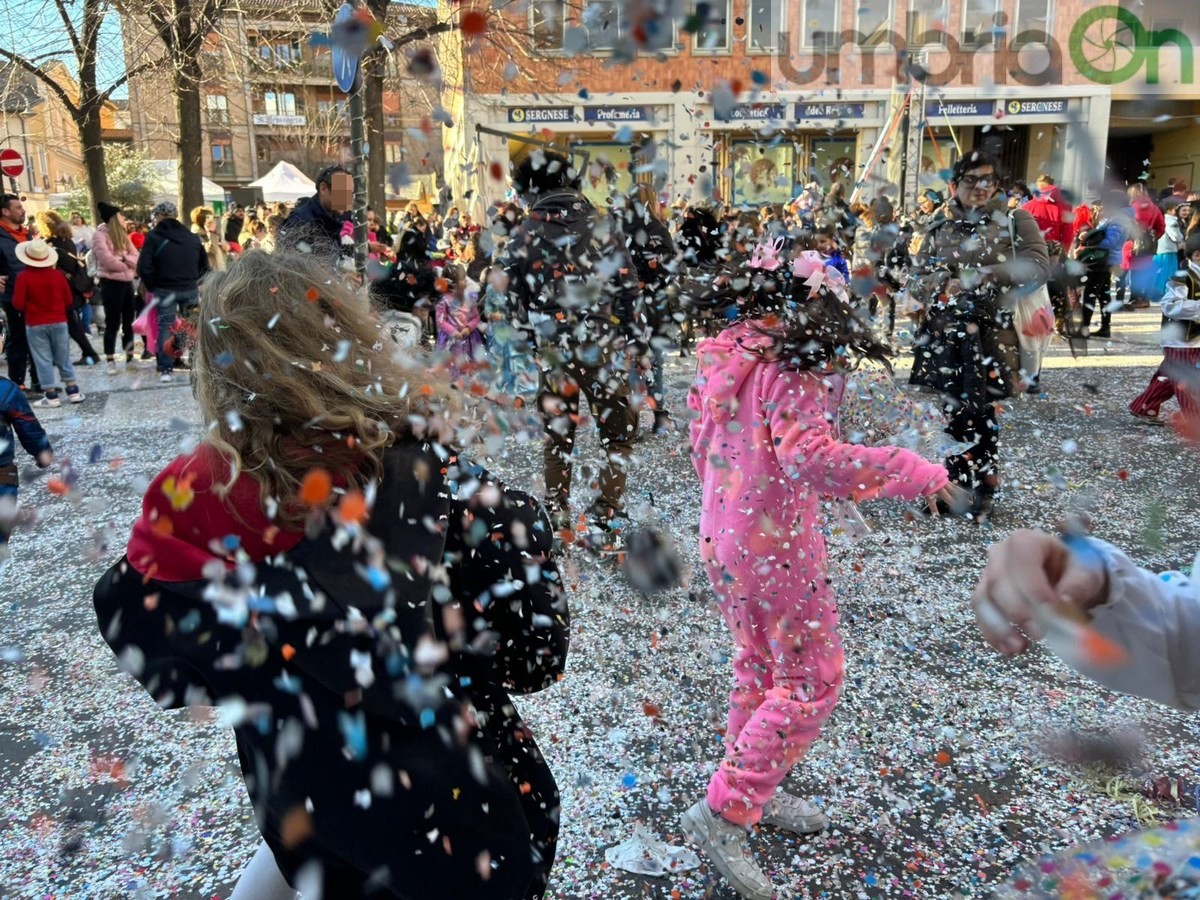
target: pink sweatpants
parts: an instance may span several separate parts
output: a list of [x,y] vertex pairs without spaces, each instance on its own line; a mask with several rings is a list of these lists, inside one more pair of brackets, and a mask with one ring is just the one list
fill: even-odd
[[1175,397],[1184,416],[1190,419],[1200,416],[1200,397],[1195,390],[1184,386],[1178,379],[1178,370],[1187,368],[1193,371],[1193,378],[1200,379],[1200,370],[1196,370],[1200,362],[1200,348],[1182,348],[1164,347],[1164,361],[1152,378],[1147,388],[1129,405],[1130,412],[1137,416],[1158,416],[1162,404]]
[[735,684],[730,696],[725,758],[709,782],[707,803],[727,821],[748,825],[760,821],[764,806],[817,737],[837,702],[845,668],[835,598],[826,578],[824,546],[809,547],[802,551],[778,549],[779,557],[762,558],[748,551],[724,566],[705,552],[707,571],[735,645],[734,668]]

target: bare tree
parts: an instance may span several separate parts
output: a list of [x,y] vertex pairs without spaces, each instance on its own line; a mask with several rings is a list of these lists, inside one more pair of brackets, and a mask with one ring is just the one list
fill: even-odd
[[[105,102],[132,77],[139,75],[153,64],[150,60],[131,67],[103,89],[98,84],[98,61],[100,52],[122,54],[122,47],[102,47],[101,34],[103,22],[114,9],[108,0],[53,0],[53,10],[62,23],[61,34],[55,29],[29,29],[21,36],[26,39],[20,47],[0,45],[0,60],[8,61],[37,79],[62,103],[77,128],[93,205],[110,199],[106,175],[101,123],[101,110]],[[74,59],[77,85],[63,84],[48,63],[65,59]],[[49,11],[47,6],[34,12]]]
[[169,64],[178,122],[177,145],[178,149],[179,195],[184,208],[203,205],[203,134],[201,116],[201,86],[203,75],[200,55],[207,37],[216,28],[230,0],[113,0],[119,3],[122,14],[147,19],[165,51],[164,61]]

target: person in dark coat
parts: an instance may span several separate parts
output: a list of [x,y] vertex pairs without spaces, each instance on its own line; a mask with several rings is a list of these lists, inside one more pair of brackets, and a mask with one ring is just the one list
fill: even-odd
[[161,379],[169,382],[177,354],[182,355],[183,348],[178,342],[171,351],[168,345],[177,316],[188,317],[198,303],[200,281],[209,271],[207,251],[200,239],[179,221],[177,207],[172,202],[163,202],[154,207],[150,216],[154,225],[139,255],[137,270],[145,289],[155,296],[157,325],[157,367]]
[[664,221],[657,195],[651,184],[638,184],[633,190],[622,216],[621,226],[625,248],[637,274],[639,291],[637,315],[631,341],[631,356],[636,372],[647,367],[651,373],[650,395],[653,401],[655,433],[667,433],[671,424],[664,393],[664,362],[666,349],[675,338],[678,328],[669,291],[677,265],[677,251],[668,226]]
[[301,254],[252,252],[205,282],[200,317],[222,327],[198,329],[194,389],[207,427],[205,443],[172,463],[151,483],[124,557],[98,582],[93,599],[101,632],[126,669],[165,707],[225,704],[232,717],[243,774],[268,851],[259,851],[234,897],[280,897],[280,873],[292,887],[314,875],[329,899],[518,900],[543,896],[555,856],[560,800],[554,779],[509,694],[541,690],[563,674],[569,631],[568,612],[552,552],[550,524],[536,503],[457,455],[443,390],[397,362],[381,338],[361,293],[331,282],[322,258]]
[[53,210],[44,210],[37,214],[38,231],[46,242],[57,251],[56,267],[65,275],[72,291],[73,303],[67,314],[67,324],[70,337],[80,348],[82,355],[74,364],[92,365],[100,360],[90,341],[81,319],[81,311],[87,303],[92,280],[87,276],[86,266],[80,255],[69,223]]
[[603,454],[599,494],[588,512],[587,545],[611,549],[620,546],[628,463],[638,418],[630,402],[630,386],[620,346],[622,335],[617,323],[630,321],[637,289],[624,252],[610,230],[602,230],[594,206],[580,191],[580,178],[562,155],[538,150],[519,166],[513,180],[516,191],[529,206],[528,216],[513,232],[501,263],[507,275],[510,306],[534,336],[543,376],[536,407],[542,412],[545,436],[543,457],[547,503],[558,526],[570,527],[569,497],[573,470],[572,460],[581,394],[586,397],[599,428]]
[[1018,285],[1023,291],[1046,283],[1050,273],[1045,241],[1036,221],[1023,209],[1007,209],[997,160],[981,152],[968,153],[956,163],[951,181],[952,197],[929,226],[914,261],[910,293],[924,307],[926,318],[914,349],[914,363],[910,381],[941,393],[948,422],[946,433],[965,448],[946,460],[953,481],[974,492],[972,515],[980,523],[991,517],[999,478],[999,428],[995,403],[1016,391],[1019,366],[1006,363],[1017,352],[1011,312]]
[[347,169],[340,165],[331,165],[320,171],[316,178],[317,194],[299,204],[280,228],[276,241],[276,246],[315,254],[324,257],[330,266],[338,265],[342,257],[353,257],[353,245],[343,244],[341,236],[344,223],[349,220],[353,201],[353,177]]

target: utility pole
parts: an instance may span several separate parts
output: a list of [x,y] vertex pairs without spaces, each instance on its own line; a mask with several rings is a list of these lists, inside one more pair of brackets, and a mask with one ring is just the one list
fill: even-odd
[[926,91],[924,78],[914,77],[914,69],[923,73],[927,58],[926,50],[918,50],[913,53],[909,71],[909,88],[910,94],[908,114],[905,120],[905,148],[903,161],[901,191],[901,208],[906,212],[915,208],[920,186],[919,178],[922,164],[922,154],[925,120]]
[[367,259],[367,226],[366,221],[367,193],[367,169],[365,131],[365,108],[362,69],[360,64],[349,100],[353,183],[354,263],[356,272],[361,275],[365,274]]

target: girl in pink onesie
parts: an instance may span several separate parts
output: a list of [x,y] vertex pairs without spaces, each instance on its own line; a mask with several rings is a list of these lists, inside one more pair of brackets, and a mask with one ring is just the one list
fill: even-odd
[[770,900],[773,888],[748,848],[748,828],[760,822],[805,834],[823,829],[828,819],[815,804],[776,790],[816,738],[838,699],[845,667],[835,597],[829,582],[820,506],[822,499],[927,498],[955,503],[945,469],[901,448],[860,446],[842,442],[837,424],[847,370],[866,357],[888,365],[886,351],[825,278],[796,279],[796,300],[770,292],[750,300],[729,328],[698,346],[698,373],[689,397],[693,459],[702,484],[701,554],[723,616],[733,636],[735,684],[730,697],[725,757],[710,781],[706,797],[682,815],[684,829],[743,897]]

